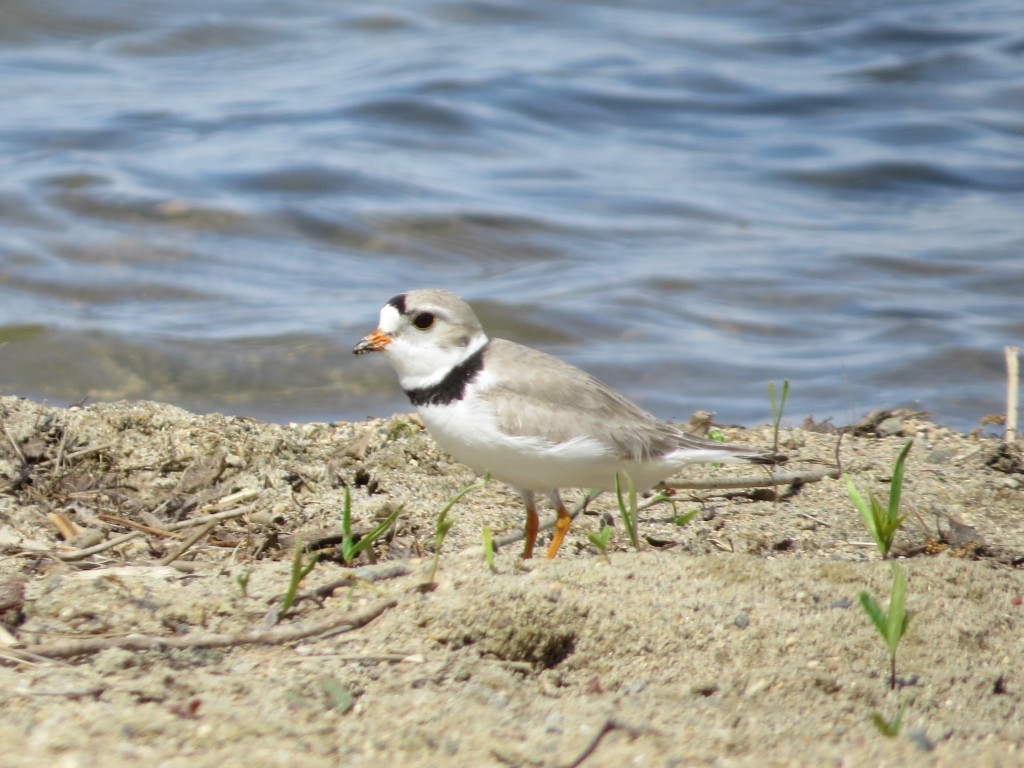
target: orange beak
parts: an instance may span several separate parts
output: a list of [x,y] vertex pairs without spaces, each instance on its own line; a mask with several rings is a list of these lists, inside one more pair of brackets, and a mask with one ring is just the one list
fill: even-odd
[[392,337],[382,332],[379,328],[372,333],[363,338],[353,349],[354,354],[359,355],[373,352],[382,351],[387,345],[391,343]]

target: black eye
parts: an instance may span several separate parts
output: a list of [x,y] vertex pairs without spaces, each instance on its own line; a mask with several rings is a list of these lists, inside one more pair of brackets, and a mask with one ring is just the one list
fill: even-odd
[[433,313],[429,312],[420,312],[413,317],[412,324],[417,328],[421,330],[426,330],[432,327],[435,321],[435,317]]

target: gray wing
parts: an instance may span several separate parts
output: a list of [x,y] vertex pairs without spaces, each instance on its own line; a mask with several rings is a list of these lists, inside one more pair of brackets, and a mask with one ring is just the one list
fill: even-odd
[[496,380],[493,386],[481,394],[494,409],[501,429],[509,435],[543,437],[557,444],[583,438],[594,439],[606,445],[609,453],[623,459],[642,461],[669,454],[681,448],[712,449],[756,456],[750,449],[725,445],[686,434],[650,414],[589,374],[545,353],[501,339],[492,339],[487,351],[485,364]]

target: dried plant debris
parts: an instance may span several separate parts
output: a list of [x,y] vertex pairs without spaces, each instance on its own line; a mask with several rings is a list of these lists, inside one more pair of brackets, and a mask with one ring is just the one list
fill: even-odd
[[[60,410],[6,398],[0,411],[5,437],[0,448],[0,488],[19,502],[22,513],[14,517],[29,525],[21,530],[27,540],[46,540],[81,548],[91,547],[120,534],[136,533],[135,542],[144,536],[151,556],[159,557],[182,536],[173,532],[175,525],[225,508],[226,499],[248,494],[255,502],[251,525],[227,526],[210,537],[207,545],[234,548],[259,529],[278,529],[303,508],[302,500],[316,496],[315,506],[331,503],[323,493],[350,486],[376,492],[380,484],[357,458],[336,450],[338,444],[351,443],[353,430],[349,426],[305,425],[292,429],[216,415],[199,419],[177,409],[149,404],[108,404]],[[380,429],[361,431],[379,437]],[[267,550],[265,534],[261,551]]]
[[0,624],[14,626],[20,623],[23,617],[22,609],[24,605],[26,578],[18,573],[0,577]]
[[1020,442],[1009,443],[1001,442],[985,461],[985,465],[999,472],[1007,474],[1024,474],[1024,451]]
[[914,422],[927,421],[928,413],[906,409],[896,409],[890,410],[878,409],[872,411],[855,424],[844,428],[839,431],[857,436],[889,437],[913,436],[905,432],[906,422]]
[[918,515],[915,526],[906,527],[907,537],[903,542],[893,548],[893,552],[900,557],[929,556],[944,554],[954,557],[970,559],[979,559],[987,557],[999,559],[1000,555],[989,548],[976,528],[942,512],[935,512],[935,526],[929,526]]

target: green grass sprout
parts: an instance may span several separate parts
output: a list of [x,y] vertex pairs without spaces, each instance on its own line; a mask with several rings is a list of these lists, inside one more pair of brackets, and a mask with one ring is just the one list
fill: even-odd
[[599,533],[588,533],[588,538],[590,542],[607,561],[608,555],[607,551],[613,531],[612,527],[608,525],[603,525]]
[[239,574],[234,578],[239,587],[242,598],[246,598],[248,595],[248,587],[252,573],[252,569],[248,569],[243,573]]
[[785,407],[788,399],[790,386],[787,378],[783,383],[781,397],[777,402],[775,383],[770,381],[767,385],[770,403],[773,432],[773,454],[778,454],[779,430]]
[[876,712],[872,713],[871,719],[877,729],[882,735],[893,739],[899,735],[904,714],[909,704],[905,703],[900,708],[894,717],[890,720],[886,720],[880,713]]
[[403,437],[415,434],[415,430],[411,424],[407,421],[402,420],[398,420],[389,427],[386,438],[389,442],[393,442]]
[[398,506],[391,514],[369,533],[356,540],[351,529],[351,497],[349,489],[346,485],[342,518],[342,541],[340,547],[341,556],[346,565],[351,564],[358,557],[360,553],[372,546],[374,542],[382,536],[395,522],[402,509],[402,505]]
[[448,518],[448,514],[455,504],[468,494],[483,487],[489,482],[490,475],[488,472],[483,479],[463,489],[448,501],[439,514],[435,528],[435,543],[433,560],[426,584],[430,585],[434,583],[436,572],[439,566],[440,557],[444,541],[454,522]]
[[339,681],[332,677],[323,677],[321,680],[321,687],[332,707],[340,714],[345,714],[351,709],[354,704],[354,697],[351,691],[341,685]]
[[[635,485],[628,473],[622,472],[615,475],[615,489],[618,506],[632,546],[639,551],[640,547],[638,529],[638,512],[637,493]],[[622,478],[625,478],[627,499],[623,497]]]
[[289,585],[278,612],[278,620],[283,620],[296,600],[299,586],[306,576],[313,570],[319,559],[319,553],[315,553],[308,564],[303,563],[304,544],[300,536],[295,536],[295,545]]
[[[719,427],[711,427],[708,432],[707,438],[715,442],[721,443],[725,443],[725,434]],[[710,466],[716,468],[721,466],[721,462],[712,462]]]
[[895,535],[906,518],[906,514],[900,514],[900,505],[906,458],[913,444],[913,440],[907,440],[896,461],[890,483],[890,490],[887,506],[883,504],[869,488],[866,501],[849,476],[844,476],[849,497],[863,519],[874,539],[883,559],[888,559]]
[[674,496],[668,493],[658,493],[645,501],[638,509],[641,510],[645,510],[658,504],[668,502],[675,508],[675,504],[676,500]]
[[496,573],[493,538],[491,528],[487,526],[482,529],[483,546],[485,561],[490,571]]
[[673,516],[670,520],[671,523],[679,527],[683,527],[692,522],[700,511],[699,509],[694,509],[690,511],[682,514]]
[[906,589],[907,585],[905,573],[898,564],[892,563],[893,575],[888,611],[884,613],[871,595],[864,591],[859,592],[859,598],[863,608],[886,644],[890,659],[890,689],[896,689],[896,656],[898,647],[909,625],[910,617],[905,608]]

